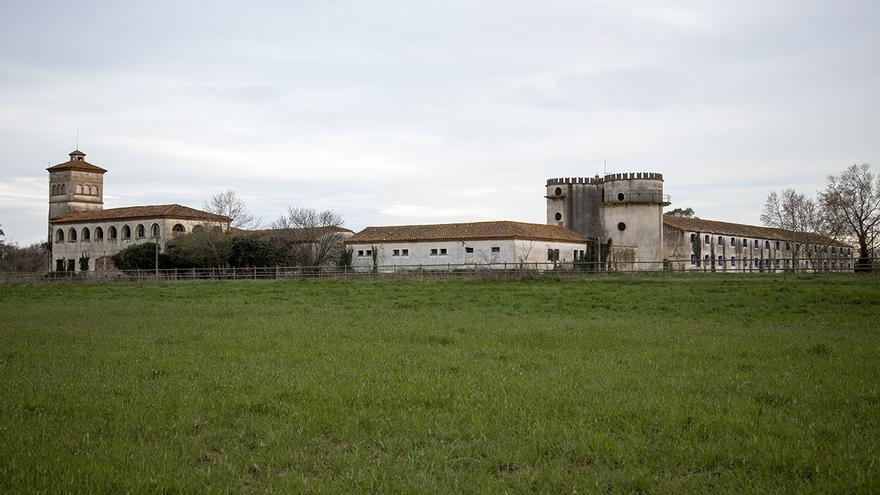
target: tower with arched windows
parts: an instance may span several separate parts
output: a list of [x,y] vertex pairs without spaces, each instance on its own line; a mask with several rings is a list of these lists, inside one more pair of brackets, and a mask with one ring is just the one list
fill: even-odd
[[46,169],[50,173],[49,204],[49,220],[56,218],[70,212],[103,210],[103,174],[108,171],[85,161],[85,153],[79,150],[74,150],[69,155],[69,160]]

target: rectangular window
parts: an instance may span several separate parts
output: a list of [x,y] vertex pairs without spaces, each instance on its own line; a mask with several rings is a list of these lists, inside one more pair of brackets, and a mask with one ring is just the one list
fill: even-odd
[[731,247],[735,247],[736,245],[736,238],[732,237],[730,239],[730,245]]
[[400,254],[400,250],[398,249],[394,249],[392,253],[392,256],[399,256]]
[[465,250],[466,253],[472,253],[474,252],[474,248],[472,247],[466,247]]
[[356,254],[360,257],[363,257],[364,255],[364,251],[362,250],[358,250],[358,254]]
[[694,242],[696,239],[696,234],[691,232],[690,237],[691,242]]
[[742,245],[743,247],[747,247],[748,241],[747,239],[743,239],[742,241]]
[[491,252],[494,253],[500,253],[500,247],[496,246],[492,246],[494,247],[491,247]]
[[704,244],[710,244],[710,237],[709,235],[705,235],[704,238]]
[[440,255],[446,255],[447,253],[447,249],[445,248],[441,248],[440,251]]
[[690,258],[691,264],[692,265],[696,265],[696,260],[697,258],[695,254],[691,254],[691,260]]
[[759,240],[757,239],[755,239],[754,243],[754,247],[757,248],[761,247],[760,246]]
[[430,252],[430,255],[433,256],[437,256],[438,254],[438,249],[434,248],[432,248]]
[[367,255],[365,256],[371,256],[372,254],[372,250],[366,250],[365,254]]
[[780,243],[781,242],[777,241],[775,243],[775,249],[779,250],[780,248]]
[[734,267],[736,266],[736,259],[735,257],[731,257],[730,262],[731,266]]
[[722,236],[718,236],[718,240],[717,244],[719,245],[723,245],[723,238]]
[[557,249],[548,249],[548,261],[558,261],[560,256],[560,251]]
[[769,240],[765,240],[765,249],[770,249],[770,242]]
[[409,255],[408,250],[409,249],[403,249],[402,252],[402,256],[407,256]]

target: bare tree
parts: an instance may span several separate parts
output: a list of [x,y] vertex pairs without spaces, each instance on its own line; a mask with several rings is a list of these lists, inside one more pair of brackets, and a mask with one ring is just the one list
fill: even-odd
[[314,267],[337,263],[344,249],[342,242],[345,231],[342,227],[344,223],[340,216],[331,211],[318,211],[313,209],[289,207],[287,212],[271,224],[271,229],[277,231],[272,236],[276,245],[281,244],[286,252],[288,259],[299,265]]
[[216,194],[208,201],[204,205],[205,210],[211,213],[227,217],[230,219],[228,228],[250,229],[257,228],[259,221],[255,219],[249,212],[244,202],[235,191],[231,190]]
[[843,230],[846,236],[855,240],[859,248],[859,260],[856,268],[863,270],[869,269],[872,256],[875,252],[880,218],[880,178],[873,175],[868,164],[857,165],[853,164],[838,176],[829,176],[825,190],[820,193],[819,200],[830,222]]
[[814,232],[836,238],[838,234],[827,221],[819,204],[811,198],[792,189],[786,189],[780,194],[774,191],[769,194],[760,218],[766,226],[798,232]]

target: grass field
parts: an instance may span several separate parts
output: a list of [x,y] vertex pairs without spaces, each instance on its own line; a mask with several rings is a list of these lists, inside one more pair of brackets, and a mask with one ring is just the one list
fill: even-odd
[[880,491],[880,286],[850,279],[822,278],[783,282],[770,279],[709,277],[696,279],[499,282],[453,281],[341,281],[78,285],[0,286],[0,492],[155,492],[486,492],[590,493],[594,492],[867,493]]

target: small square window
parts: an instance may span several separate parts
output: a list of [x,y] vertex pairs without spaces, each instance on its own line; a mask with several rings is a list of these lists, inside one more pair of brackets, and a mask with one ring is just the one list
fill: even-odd
[[371,256],[372,254],[372,250],[366,250],[366,254],[367,256]]
[[402,256],[407,256],[409,255],[408,250],[409,249],[403,249],[402,252]]
[[494,247],[491,247],[491,252],[494,253],[500,253],[500,247],[496,246],[492,246]]
[[392,256],[399,256],[400,254],[400,250],[398,249],[394,249],[392,253]]
[[474,252],[474,248],[472,247],[465,247],[465,252],[468,253],[472,253]]
[[445,248],[441,248],[440,251],[440,255],[446,255],[447,253],[447,249]]
[[364,251],[362,250],[358,250],[358,254],[356,254],[360,257],[363,257],[364,255]]
[[433,256],[437,256],[438,254],[438,249],[434,248],[432,248],[430,252],[430,255]]

